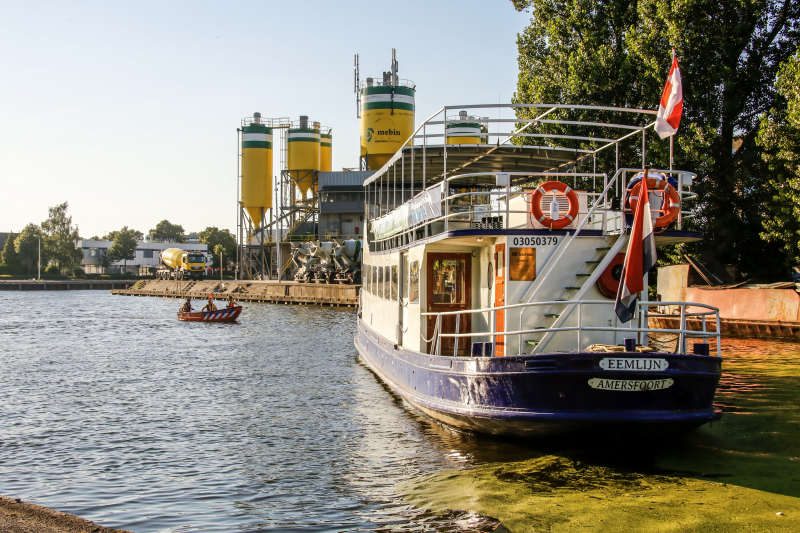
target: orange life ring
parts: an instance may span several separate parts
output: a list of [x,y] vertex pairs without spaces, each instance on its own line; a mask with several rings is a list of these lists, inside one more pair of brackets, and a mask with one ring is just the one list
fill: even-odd
[[[665,227],[672,223],[678,216],[681,207],[680,198],[675,188],[664,179],[647,177],[647,184],[648,190],[655,189],[663,191],[664,195],[663,207],[665,208],[663,215],[654,220],[654,227]],[[641,181],[630,190],[628,197],[631,210],[635,213],[639,195],[641,192]]]
[[[567,226],[574,221],[578,214],[579,204],[577,193],[565,183],[558,181],[548,181],[536,188],[532,194],[530,200],[531,204],[530,211],[532,215],[540,224],[551,229],[561,229]],[[544,215],[541,208],[541,201],[543,196],[553,190],[557,190],[566,196],[569,201],[569,211],[564,217],[554,220]]]
[[604,271],[599,278],[596,285],[600,293],[607,298],[616,298],[621,278],[624,263],[625,253],[618,253]]

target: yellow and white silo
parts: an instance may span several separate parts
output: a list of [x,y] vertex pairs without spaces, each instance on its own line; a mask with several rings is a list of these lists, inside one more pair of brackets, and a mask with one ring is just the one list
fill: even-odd
[[320,165],[319,170],[323,172],[332,172],[332,133],[320,133]]
[[253,122],[243,127],[242,146],[241,201],[255,227],[259,227],[264,217],[264,212],[272,206],[272,129],[260,123],[261,119],[260,113],[256,113],[253,118]]
[[485,144],[484,137],[481,136],[482,131],[481,124],[475,121],[476,117],[468,116],[465,111],[460,111],[458,119],[454,122],[449,122],[446,127],[447,137],[446,144]]
[[315,122],[309,123],[307,116],[301,116],[299,127],[289,129],[287,133],[287,140],[288,154],[287,169],[305,198],[308,191],[314,189],[315,171],[320,171],[320,138],[319,123]]
[[373,78],[367,78],[365,86],[361,90],[361,155],[367,159],[367,165],[370,170],[380,169],[403,145],[414,132],[415,90],[413,86],[392,85],[392,76],[384,75],[383,83],[375,83]]

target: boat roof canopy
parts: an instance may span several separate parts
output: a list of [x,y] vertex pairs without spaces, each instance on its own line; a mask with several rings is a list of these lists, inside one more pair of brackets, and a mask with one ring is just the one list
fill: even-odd
[[[385,165],[363,183],[365,187],[385,177],[406,183],[420,183],[427,187],[443,180],[446,172],[448,178],[463,174],[487,174],[484,180],[488,184],[494,183],[494,175],[498,173],[531,172],[570,172],[593,160],[600,151],[617,146],[626,140],[644,139],[646,129],[653,127],[655,111],[639,109],[597,106],[554,104],[494,104],[488,105],[448,106],[441,108],[418,127],[405,147],[395,153]],[[448,112],[481,109],[481,113],[491,113],[497,114],[497,108],[513,108],[518,115],[525,114],[533,118],[496,118],[469,116],[470,120],[482,125],[482,144],[455,144],[450,142],[460,134],[445,133],[448,123],[458,122],[458,118],[448,116]],[[588,116],[614,119],[613,123],[583,119]],[[576,134],[566,134],[559,126],[569,126]],[[511,124],[514,130],[501,133],[500,129]],[[469,181],[481,184],[481,176],[474,176]],[[515,177],[512,181],[528,181],[523,177]],[[441,144],[446,137],[448,144]],[[466,133],[461,136],[476,136]]]

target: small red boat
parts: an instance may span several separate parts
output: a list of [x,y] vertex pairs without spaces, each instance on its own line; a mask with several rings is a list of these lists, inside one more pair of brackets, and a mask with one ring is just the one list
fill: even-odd
[[184,321],[226,322],[234,322],[242,311],[242,306],[237,306],[232,308],[223,308],[213,311],[187,312],[179,312],[177,313],[179,320]]

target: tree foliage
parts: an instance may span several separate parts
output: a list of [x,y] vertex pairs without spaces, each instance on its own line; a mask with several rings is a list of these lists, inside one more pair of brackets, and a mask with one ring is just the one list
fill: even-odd
[[778,77],[776,87],[780,95],[785,99],[786,105],[778,108],[774,108],[761,119],[757,142],[764,150],[762,157],[768,169],[772,196],[767,203],[767,215],[764,219],[764,230],[761,235],[765,240],[780,244],[790,267],[800,264],[800,52],[785,64]]
[[[607,105],[648,109],[656,109],[671,63],[670,48],[675,46],[683,77],[684,115],[676,138],[675,167],[697,172],[698,179],[694,190],[699,193],[698,217],[694,222],[706,235],[700,246],[726,263],[736,263],[747,276],[768,277],[776,268],[777,245],[763,240],[760,235],[769,197],[768,180],[756,141],[760,117],[781,99],[773,86],[778,70],[794,53],[800,33],[800,2],[787,0],[513,0],[516,8],[531,10],[532,22],[518,38],[520,72],[515,101],[522,103],[561,103]],[[648,163],[666,166],[669,143],[650,133],[647,145]],[[640,148],[634,142],[622,151],[620,165],[641,166]],[[574,127],[550,128],[575,134]],[[518,116],[528,118],[533,113],[523,110]],[[600,161],[609,171],[609,156]],[[734,140],[742,142],[734,152]]]
[[67,215],[68,203],[64,203],[50,208],[47,220],[42,223],[43,245],[47,253],[47,258],[62,270],[70,269],[81,264],[83,257],[83,251],[77,247],[77,243],[80,239],[77,226],[73,226],[72,217]]
[[[120,231],[112,231],[104,235],[102,239],[91,239],[94,240],[98,240],[115,241]],[[144,239],[144,235],[142,232],[135,230],[128,230],[132,232],[137,241],[141,241]],[[126,225],[123,229],[127,229]]]
[[151,229],[149,233],[152,239],[160,241],[183,243],[185,242],[184,234],[185,232],[182,226],[171,223],[166,219],[159,222],[154,229]]
[[16,237],[12,232],[6,238],[2,252],[2,257],[0,257],[0,264],[14,269],[20,265],[20,260],[15,248],[15,241]]
[[126,267],[127,260],[134,260],[138,241],[138,235],[142,234],[125,226],[121,230],[113,232],[113,242],[107,254],[109,262],[123,261]]
[[217,247],[221,245],[223,252],[223,261],[227,263],[235,260],[237,246],[235,236],[227,229],[220,230],[216,227],[208,227],[199,233],[199,242],[208,245],[208,249],[212,252],[214,268],[220,268],[220,259]]
[[[41,228],[37,224],[29,223],[16,238],[14,242],[15,249],[21,262],[28,267],[28,272],[30,276],[31,267],[37,264],[39,259],[40,245],[40,240],[42,236]],[[42,265],[46,265],[47,261],[46,250],[42,247]]]

